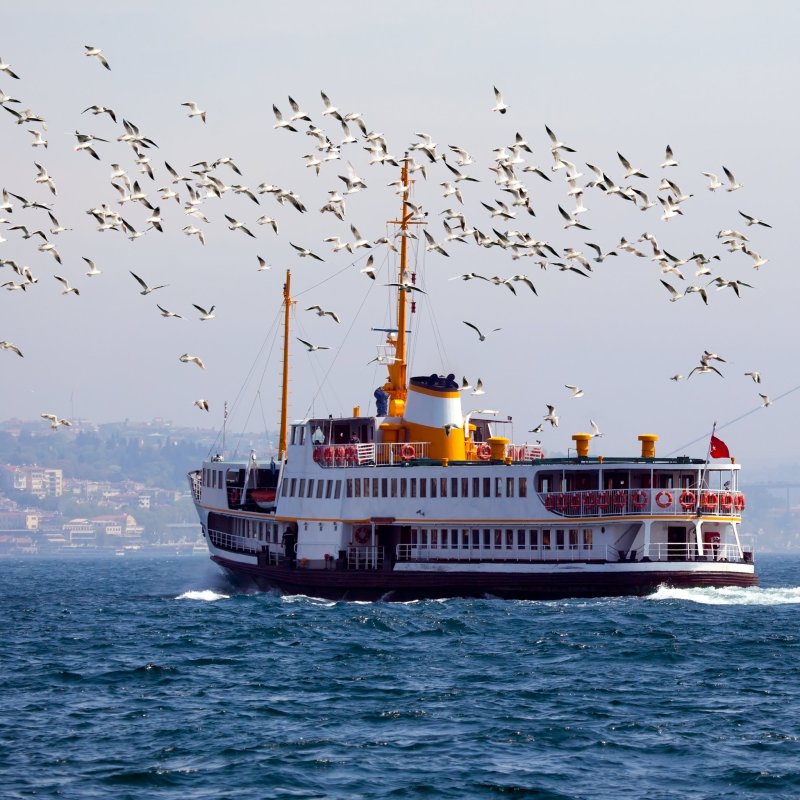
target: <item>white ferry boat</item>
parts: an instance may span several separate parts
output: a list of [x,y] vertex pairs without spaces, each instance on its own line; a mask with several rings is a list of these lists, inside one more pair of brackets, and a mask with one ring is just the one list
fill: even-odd
[[[512,443],[504,433],[510,426],[493,411],[463,412],[460,388],[453,375],[407,376],[406,352],[407,306],[406,237],[401,237],[396,330],[389,332],[384,358],[389,377],[378,393],[377,414],[363,417],[356,406],[351,416],[310,418],[287,423],[290,273],[284,287],[284,348],[282,417],[278,459],[227,461],[216,455],[188,476],[210,556],[234,579],[268,589],[335,599],[400,601],[457,596],[488,596],[528,599],[650,594],[659,587],[756,586],[753,551],[742,546],[738,532],[746,499],[739,489],[739,464],[692,457],[660,458],[655,454],[656,434],[641,434],[639,453],[624,457],[591,456],[589,433],[574,433],[575,457],[547,458],[538,446]],[[400,230],[415,222],[404,200]]]

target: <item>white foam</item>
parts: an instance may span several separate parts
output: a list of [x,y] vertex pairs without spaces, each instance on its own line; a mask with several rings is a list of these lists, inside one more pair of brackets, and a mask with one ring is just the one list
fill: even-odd
[[209,589],[205,590],[190,590],[180,595],[175,599],[182,600],[195,600],[209,602],[225,599],[229,599],[229,595],[222,594]]
[[649,595],[648,599],[655,600],[681,600],[709,605],[739,605],[762,606],[793,604],[800,604],[800,587],[784,587],[772,588],[750,587],[745,588],[737,587],[710,587],[682,589],[661,586],[654,594]]

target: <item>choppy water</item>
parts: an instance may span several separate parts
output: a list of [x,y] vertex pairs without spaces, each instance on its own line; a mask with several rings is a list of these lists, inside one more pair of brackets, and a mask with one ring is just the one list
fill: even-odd
[[0,795],[4,798],[342,798],[648,798],[800,798],[800,558],[761,558],[762,589],[662,590],[648,598],[538,602],[463,600],[401,604],[330,603],[302,597],[234,594],[204,558],[43,561],[0,560],[0,659]]

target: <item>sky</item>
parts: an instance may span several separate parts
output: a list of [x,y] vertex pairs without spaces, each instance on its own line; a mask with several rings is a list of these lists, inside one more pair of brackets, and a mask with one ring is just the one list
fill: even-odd
[[[412,152],[427,168],[427,180],[416,173],[411,199],[428,213],[426,229],[449,255],[426,251],[423,237],[410,248],[419,287],[412,323],[410,374],[450,373],[484,383],[485,396],[463,396],[464,411],[489,407],[513,419],[514,442],[541,440],[546,452],[565,452],[594,419],[605,435],[592,442],[592,454],[623,455],[638,452],[637,434],[658,433],[657,453],[703,456],[713,422],[738,461],[760,467],[796,460],[798,277],[791,239],[798,166],[789,148],[800,139],[796,102],[800,60],[794,40],[800,13],[795,3],[677,2],[665,9],[643,3],[404,3],[401,9],[364,3],[4,3],[1,57],[20,78],[0,73],[0,89],[46,119],[48,148],[31,146],[39,123],[16,124],[16,116],[0,111],[1,185],[10,192],[47,204],[66,231],[52,236],[46,211],[31,208],[0,212],[0,257],[28,266],[39,282],[22,291],[0,291],[0,338],[18,345],[25,358],[0,350],[0,419],[36,417],[43,412],[101,422],[160,418],[182,426],[220,426],[226,401],[234,429],[276,429],[279,416],[280,340],[276,336],[285,270],[293,272],[290,417],[374,411],[373,390],[385,380],[385,368],[371,361],[392,321],[396,259],[384,246],[334,253],[325,237],[352,241],[351,223],[370,241],[390,234],[401,204],[393,186],[398,168],[371,164],[361,133],[316,175],[302,156],[319,152],[303,121],[296,133],[274,128],[273,103],[288,117],[290,94],[335,144],[343,135],[338,120],[323,115],[322,90],[343,113],[360,112],[369,132],[382,132],[395,159],[427,133],[455,166],[454,144],[468,151],[475,162],[460,169],[480,182],[460,182],[464,203],[442,195],[441,183],[454,179],[444,163]],[[230,190],[201,204],[208,223],[185,214],[186,185],[175,185],[181,200],[159,198],[158,187],[171,186],[164,161],[189,178],[193,164],[231,156],[242,176],[221,164],[212,173],[229,186],[271,184],[296,191],[309,211],[301,213],[265,192],[254,201]],[[621,253],[593,265],[589,278],[552,265],[570,246],[591,258],[590,241],[607,251],[646,232],[682,260],[697,252],[720,256],[709,276],[695,276],[696,261],[680,266],[685,279],[661,272],[647,241],[638,244],[646,258]],[[519,230],[561,253],[543,270],[537,258],[445,239],[441,211],[455,207],[481,232]],[[516,217],[503,223],[483,206],[514,200],[495,183],[495,149],[512,144],[519,132],[532,147],[515,170],[528,191],[535,217],[515,206]],[[660,179],[667,175],[687,195],[679,216],[664,222],[660,203],[647,210],[590,186],[587,162],[599,166],[620,186],[633,185],[655,199]],[[562,170],[555,171],[545,124],[576,152],[560,152],[580,170],[587,230],[566,229],[557,207],[574,208]],[[137,202],[117,203],[110,164],[118,163],[161,211],[164,231],[146,230],[149,210]],[[747,282],[740,295],[709,285],[707,308],[696,293],[671,303],[661,278],[679,289],[718,276]],[[158,146],[147,148],[155,180],[138,172],[134,150],[119,138],[124,117]],[[347,197],[344,221],[321,211],[330,190],[343,191],[348,161],[368,187]],[[87,210],[105,203],[118,210],[142,237],[102,230]],[[757,271],[743,252],[729,252],[716,233],[738,229],[768,262]],[[517,281],[515,296],[504,285],[452,279],[472,271],[487,277],[527,274],[539,295]],[[705,349],[720,354],[720,372],[670,382],[672,374],[688,375]],[[710,192],[703,171],[722,174],[725,164],[743,188]],[[41,237],[23,238],[13,225],[44,230],[63,263],[38,250]],[[75,130],[109,140],[94,143],[99,160],[76,150]],[[534,435],[548,404],[555,404],[561,425]],[[53,177],[58,194],[35,182],[36,161]],[[625,179],[618,151],[649,177]],[[142,297],[130,271],[164,288]],[[316,303],[339,314],[339,324],[304,309]],[[95,103],[114,109],[118,120],[82,112]],[[111,69],[84,55],[86,44],[101,48]],[[493,85],[501,89],[508,113],[493,112]],[[313,249],[325,262],[299,257],[289,242]],[[205,124],[180,104],[192,100],[207,112]],[[374,282],[360,272],[372,252],[378,272]],[[81,293],[64,295],[54,273],[67,278]],[[244,223],[256,237],[228,228],[226,214]],[[178,361],[182,352],[200,356],[206,369]],[[203,230],[206,245],[181,230],[191,223]],[[669,143],[679,166],[659,168]],[[263,214],[277,219],[279,234],[255,221]],[[192,304],[215,309],[215,319],[202,321]],[[481,343],[464,320],[493,332]],[[296,336],[331,349],[307,353]],[[103,274],[88,278],[83,257],[93,260]],[[7,265],[0,268],[0,283],[20,280]],[[747,227],[740,210],[772,225]],[[526,164],[539,166],[552,181],[521,171]],[[161,317],[157,302],[185,319]],[[573,400],[566,384],[581,386],[584,396]],[[764,376],[759,386],[743,374],[754,369]],[[193,404],[200,397],[210,403],[207,415]],[[759,391],[775,400],[763,409]],[[272,268],[258,271],[259,254]]]

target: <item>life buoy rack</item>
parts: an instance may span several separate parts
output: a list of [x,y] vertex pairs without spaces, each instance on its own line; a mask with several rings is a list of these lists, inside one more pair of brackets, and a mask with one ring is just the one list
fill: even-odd
[[694,492],[687,489],[682,492],[680,496],[679,501],[682,509],[686,511],[694,509],[696,502],[696,496]]
[[745,507],[745,498],[742,493],[738,493],[734,496],[733,501],[734,509],[737,511],[742,511]]
[[655,497],[655,501],[659,508],[665,509],[671,506],[673,502],[673,496],[671,492],[664,490],[657,492]]
[[712,511],[716,510],[718,497],[716,493],[708,491],[703,493],[701,501],[701,504],[704,510],[708,511]]
[[229,490],[229,501],[231,505],[237,505],[239,502],[240,496],[238,488],[233,488]]
[[490,459],[491,455],[491,448],[489,444],[483,441],[476,449],[476,453],[479,459],[485,461]]
[[371,530],[369,526],[365,525],[361,525],[359,526],[355,526],[353,530],[353,538],[356,544],[364,546],[369,542]]
[[642,490],[638,490],[633,493],[631,497],[631,501],[633,509],[638,510],[642,510],[646,507],[647,503],[647,494]]
[[720,494],[719,499],[721,509],[728,511],[732,510],[733,504],[733,497],[731,493],[726,491]]
[[402,460],[407,461],[412,460],[415,456],[415,449],[413,445],[407,443],[402,445],[400,449],[400,456]]

